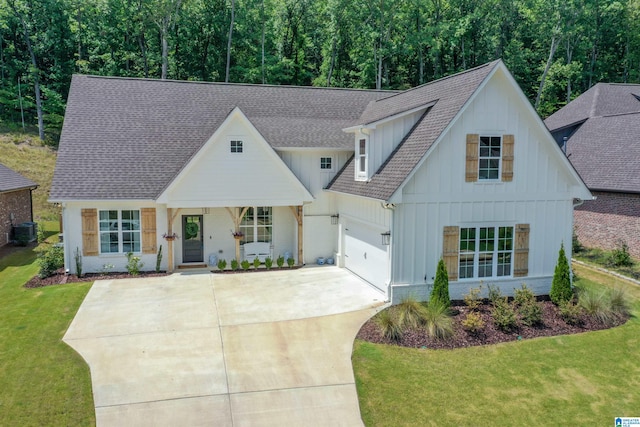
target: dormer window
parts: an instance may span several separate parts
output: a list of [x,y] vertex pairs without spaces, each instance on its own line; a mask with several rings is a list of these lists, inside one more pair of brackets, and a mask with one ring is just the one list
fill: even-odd
[[239,140],[231,140],[230,143],[230,152],[233,153],[242,153],[243,151],[243,141]]
[[357,139],[355,156],[355,160],[356,180],[366,180],[368,177],[367,165],[368,147],[368,141],[366,137],[362,137]]

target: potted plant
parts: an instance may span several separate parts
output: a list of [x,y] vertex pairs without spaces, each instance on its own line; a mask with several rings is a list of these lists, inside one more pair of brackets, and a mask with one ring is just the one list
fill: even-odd
[[170,234],[166,233],[165,232],[162,236],[165,240],[170,241],[172,241],[180,237],[174,232]]
[[232,231],[232,236],[237,240],[241,240],[244,236],[243,232],[238,230],[239,231]]

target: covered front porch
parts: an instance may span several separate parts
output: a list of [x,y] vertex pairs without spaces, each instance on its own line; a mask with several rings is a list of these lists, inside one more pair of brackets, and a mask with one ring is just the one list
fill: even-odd
[[172,272],[178,268],[215,266],[218,260],[225,259],[228,267],[233,259],[240,262],[246,259],[251,262],[258,257],[262,263],[267,256],[275,262],[276,257],[293,258],[298,266],[304,262],[303,245],[303,205],[284,206],[205,207],[201,208],[185,207],[166,207],[167,231],[157,230],[165,242],[167,261],[167,271]]

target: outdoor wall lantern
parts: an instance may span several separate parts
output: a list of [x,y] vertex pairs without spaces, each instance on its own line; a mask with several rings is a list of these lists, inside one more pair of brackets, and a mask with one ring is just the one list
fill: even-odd
[[388,232],[381,233],[382,243],[382,245],[390,245],[390,235],[391,235],[390,231],[386,231]]
[[337,225],[338,223],[339,218],[339,214],[333,214],[335,215],[331,215],[331,224],[333,225]]

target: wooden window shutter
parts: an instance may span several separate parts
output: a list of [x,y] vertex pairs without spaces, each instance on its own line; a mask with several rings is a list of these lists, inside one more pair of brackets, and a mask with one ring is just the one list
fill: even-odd
[[478,179],[478,162],[479,140],[479,134],[467,134],[466,139],[466,156],[465,179],[466,182],[476,182]]
[[514,258],[514,268],[513,277],[524,277],[528,275],[529,240],[530,228],[529,224],[517,224],[515,228]]
[[81,209],[82,223],[82,242],[83,250],[82,252],[84,256],[95,256],[99,254],[99,241],[98,228],[97,209]]
[[443,243],[443,260],[447,269],[448,275],[448,279],[451,281],[458,281],[458,268],[459,246],[459,226],[444,226]]
[[145,254],[151,254],[156,253],[157,249],[156,216],[156,208],[141,208],[142,236],[142,252]]
[[511,182],[513,179],[513,173],[514,151],[514,135],[503,135],[502,144],[502,181],[507,182]]

